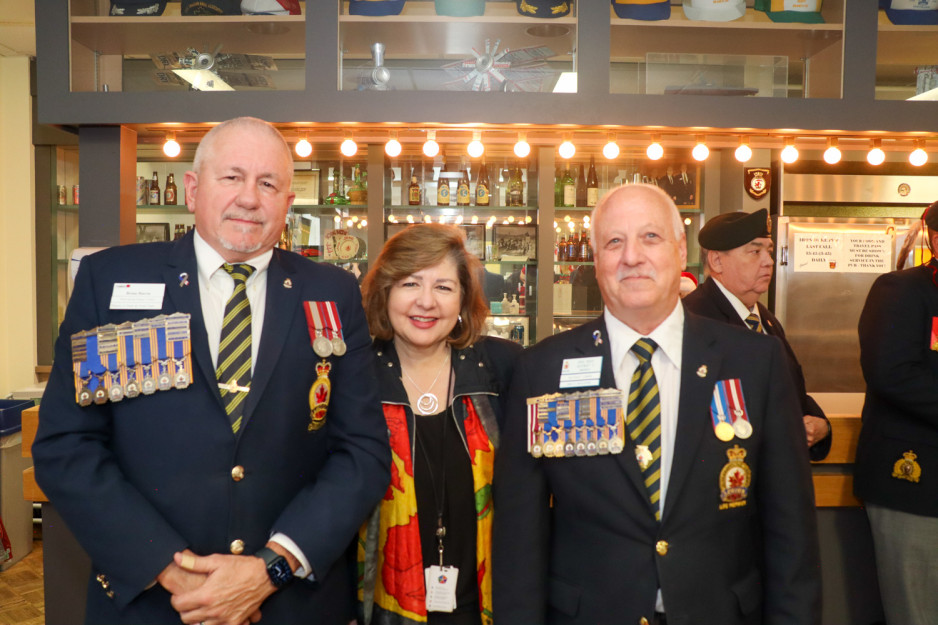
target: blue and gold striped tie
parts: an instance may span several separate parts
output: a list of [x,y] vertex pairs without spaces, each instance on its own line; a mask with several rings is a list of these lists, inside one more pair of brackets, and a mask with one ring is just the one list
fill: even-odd
[[660,521],[660,462],[661,444],[660,401],[657,383],[651,363],[652,355],[658,346],[654,341],[648,338],[641,338],[630,348],[639,360],[639,365],[632,376],[628,399],[626,424],[630,439],[635,447],[636,458],[642,471],[643,478],[656,519]]
[[750,315],[744,320],[751,330],[760,333],[764,333],[764,331],[761,322],[760,317],[754,313],[750,313]]
[[219,347],[216,373],[223,402],[231,423],[233,432],[237,433],[240,429],[244,406],[251,382],[252,353],[251,348],[252,337],[251,312],[246,290],[246,281],[254,271],[254,267],[247,264],[230,265],[226,263],[222,268],[233,277],[235,285],[234,291],[226,303]]

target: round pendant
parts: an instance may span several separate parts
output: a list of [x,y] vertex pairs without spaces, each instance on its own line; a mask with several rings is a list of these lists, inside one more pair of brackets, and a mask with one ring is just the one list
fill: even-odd
[[167,373],[163,373],[158,376],[157,381],[157,388],[161,391],[166,391],[172,389],[172,382],[170,377]]
[[174,383],[175,389],[184,389],[189,386],[190,382],[188,374],[185,370],[181,370],[176,372]]
[[140,393],[140,389],[139,385],[136,381],[128,382],[126,390],[126,397],[131,398],[137,397]]
[[738,417],[734,423],[733,427],[736,435],[742,439],[746,439],[750,437],[753,431],[753,429],[749,421]]
[[434,394],[428,392],[423,394],[418,398],[417,405],[418,412],[423,415],[431,415],[437,413],[439,405],[438,397]]
[[724,421],[720,421],[714,428],[717,438],[723,442],[727,442],[733,439],[735,435],[733,428],[730,424]]
[[329,357],[333,352],[333,345],[331,341],[323,336],[320,335],[316,337],[313,343],[313,347],[314,351],[319,357],[324,358]]
[[533,457],[538,458],[542,457],[543,453],[543,450],[540,444],[536,444],[532,446],[531,452]]
[[335,335],[331,340],[333,354],[336,356],[342,356],[346,353],[347,349],[346,344],[342,338]]
[[109,397],[110,401],[115,402],[121,401],[124,397],[124,392],[123,387],[119,384],[113,384],[109,390]]
[[142,393],[145,395],[149,395],[154,393],[157,389],[155,380],[151,377],[144,377],[142,384]]
[[609,443],[609,452],[613,454],[621,453],[623,449],[623,445],[621,441],[617,438],[612,438]]

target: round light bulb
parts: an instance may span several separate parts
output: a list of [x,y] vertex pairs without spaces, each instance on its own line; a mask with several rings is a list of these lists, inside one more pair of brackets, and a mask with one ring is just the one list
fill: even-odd
[[481,157],[484,153],[484,147],[483,143],[479,140],[474,140],[469,143],[467,147],[467,151],[470,157],[475,158]]
[[169,139],[164,143],[163,150],[165,155],[171,158],[177,157],[181,153],[181,148],[178,142],[174,139]]
[[395,138],[391,138],[385,145],[385,151],[388,156],[394,158],[400,155],[402,151],[402,144]]
[[297,155],[303,158],[310,156],[312,152],[312,145],[308,140],[304,138],[297,142],[295,146],[295,151]]
[[744,163],[749,161],[752,157],[752,151],[750,147],[746,144],[742,144],[736,148],[735,153],[735,157],[737,161]]
[[923,148],[917,148],[909,154],[909,162],[914,166],[918,167],[922,166],[928,162],[928,155]]
[[569,159],[573,157],[576,153],[576,149],[574,145],[570,140],[566,140],[559,146],[558,151],[560,156],[565,159]]
[[515,144],[513,150],[515,155],[519,158],[525,158],[530,155],[531,149],[530,145],[527,141],[523,140],[518,140]]
[[351,157],[355,155],[358,151],[358,147],[356,143],[351,139],[345,139],[340,146],[340,150],[343,155],[347,157]]
[[703,161],[707,159],[709,155],[709,148],[703,143],[697,143],[692,151],[692,155],[695,160],[699,161]]
[[842,156],[841,151],[836,147],[832,146],[827,148],[823,154],[823,160],[827,163],[832,165],[840,162]]
[[614,141],[610,141],[605,144],[602,151],[605,158],[609,160],[612,160],[618,157],[620,153],[620,149],[618,145]]
[[646,153],[647,157],[651,160],[658,160],[662,158],[664,153],[663,147],[656,141],[647,146]]
[[423,153],[428,157],[432,158],[439,154],[440,150],[440,146],[436,141],[432,139],[428,139],[423,145]]
[[883,150],[878,147],[874,147],[868,152],[867,156],[867,160],[870,165],[877,166],[882,164],[885,160],[885,154]]
[[799,157],[799,153],[797,149],[794,145],[787,145],[781,152],[781,160],[787,164],[791,164],[797,161]]

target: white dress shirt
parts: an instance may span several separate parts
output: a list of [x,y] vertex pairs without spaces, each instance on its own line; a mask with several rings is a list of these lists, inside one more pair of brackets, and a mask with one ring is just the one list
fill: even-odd
[[745,323],[750,314],[754,314],[763,326],[758,306],[754,305],[751,310],[737,297],[732,293],[718,280],[714,279],[714,281],[718,287],[726,297],[737,313],[744,322]]
[[[660,438],[661,449],[660,460],[660,491],[659,508],[663,518],[676,437],[680,392],[684,315],[683,305],[678,301],[670,315],[648,335],[640,334],[613,316],[607,307],[604,313],[617,387],[628,394],[632,376],[640,363],[631,348],[637,340],[643,337],[653,339],[658,346],[652,356],[652,364],[659,392],[661,433]],[[660,588],[656,600],[656,611],[665,612]],[[622,453],[631,453],[628,449]]]
[[[199,276],[198,280],[202,313],[213,364],[217,367],[217,361],[225,307],[235,288],[234,279],[222,267],[227,261],[201,237],[196,229],[194,233],[194,247]],[[252,362],[252,375],[256,365],[261,339],[266,306],[267,270],[274,251],[269,250],[245,262],[256,269],[246,281],[246,290],[251,312],[252,338],[251,352]],[[310,565],[302,551],[294,541],[281,532],[270,537],[271,541],[277,543],[287,550],[301,563],[295,574],[298,578],[309,576]]]

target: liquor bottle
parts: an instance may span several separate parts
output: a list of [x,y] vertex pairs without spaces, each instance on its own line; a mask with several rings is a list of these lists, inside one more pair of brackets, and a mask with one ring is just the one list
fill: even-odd
[[567,243],[565,235],[561,234],[557,247],[557,260],[562,262],[567,260]]
[[524,205],[524,185],[520,166],[516,166],[511,172],[508,184],[507,202],[508,206],[517,207]]
[[587,262],[594,262],[594,256],[593,249],[591,245],[591,237],[587,234],[586,247],[586,256],[583,260]]
[[449,206],[451,197],[451,190],[449,182],[449,178],[444,175],[447,172],[445,160],[441,165],[438,177],[437,192],[437,206]]
[[562,206],[567,207],[575,207],[575,195],[576,193],[575,180],[571,172],[568,164],[564,172],[562,183],[563,199]]
[[457,206],[469,206],[471,201],[470,182],[468,168],[462,170],[462,175],[459,180],[457,186],[457,193],[456,202]]
[[421,188],[419,182],[418,184],[417,176],[413,168],[412,169],[411,181],[408,188],[408,205],[420,205],[421,201]]
[[177,188],[174,179],[174,173],[169,173],[167,177],[166,186],[164,193],[164,204],[168,206],[173,206],[177,204]]
[[576,205],[578,207],[587,207],[587,195],[586,182],[583,165],[581,162],[578,168],[578,174],[576,182],[576,189],[575,193]]
[[360,165],[356,164],[353,168],[352,182],[349,188],[348,195],[351,204],[362,205],[367,203],[367,193],[363,184]]
[[476,190],[475,193],[477,206],[489,206],[491,199],[489,181],[485,162],[483,159],[477,178]]
[[589,170],[586,181],[587,193],[587,207],[595,207],[598,202],[599,194],[599,185],[595,167],[594,157],[591,155]]
[[554,204],[556,207],[563,206],[563,175],[559,163],[555,169],[554,192]]
[[567,262],[579,262],[579,251],[578,238],[575,232],[571,232],[567,242],[567,251],[566,258]]
[[589,251],[590,249],[589,240],[585,229],[581,231],[579,242],[579,260],[582,262],[587,262],[589,259]]
[[149,199],[148,203],[151,205],[159,205],[161,202],[161,192],[158,180],[158,174],[155,170],[150,183],[149,194]]
[[185,230],[183,224],[176,224],[174,227],[174,231],[173,240],[177,240],[181,238],[185,234]]

